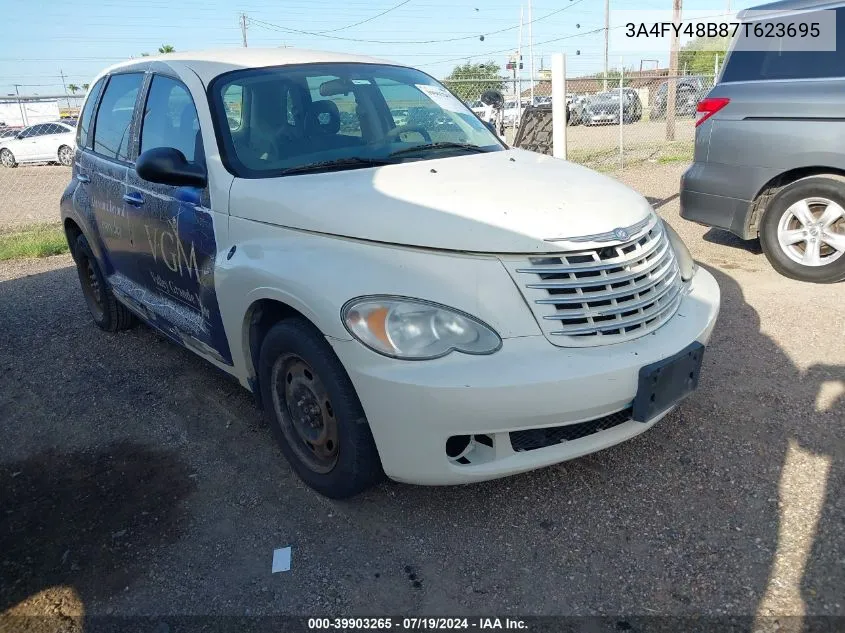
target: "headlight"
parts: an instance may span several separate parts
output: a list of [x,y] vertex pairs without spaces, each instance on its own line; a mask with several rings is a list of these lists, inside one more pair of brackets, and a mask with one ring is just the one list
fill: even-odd
[[690,252],[680,237],[672,227],[667,222],[662,220],[664,229],[669,239],[671,245],[675,253],[679,265],[682,281],[689,281],[694,276],[697,266]]
[[347,302],[342,309],[341,316],[347,329],[353,337],[374,351],[389,357],[415,360],[432,359],[444,356],[453,351],[457,351],[469,354],[491,354],[501,347],[501,339],[493,329],[471,316],[448,307],[420,300],[397,297],[361,297]]

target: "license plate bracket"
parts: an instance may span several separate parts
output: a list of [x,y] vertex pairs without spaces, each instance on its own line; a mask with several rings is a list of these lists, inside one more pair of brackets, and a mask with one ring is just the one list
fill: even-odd
[[637,394],[633,403],[632,418],[637,421],[646,422],[666,411],[692,393],[697,387],[705,347],[700,343],[694,342],[680,352],[672,356],[640,368]]

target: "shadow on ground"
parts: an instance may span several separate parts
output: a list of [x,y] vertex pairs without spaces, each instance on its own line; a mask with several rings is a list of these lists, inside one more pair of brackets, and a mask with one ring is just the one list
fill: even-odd
[[[249,432],[248,399],[233,397],[213,368],[168,344],[151,351],[152,337],[141,331],[115,338],[90,327],[68,269],[0,283],[0,372],[0,420],[14,441],[0,448],[2,586],[0,612],[53,585],[72,586],[89,612],[100,615],[104,596],[132,588],[121,603],[125,613],[293,613],[296,608],[361,615],[392,613],[504,615],[548,614],[631,616],[778,617],[781,613],[844,614],[842,589],[845,585],[845,400],[837,386],[845,385],[845,370],[840,359],[800,368],[760,327],[760,318],[733,277],[711,268],[722,289],[723,309],[705,359],[699,391],[647,434],[601,453],[517,477],[465,487],[427,488],[388,483],[346,503],[327,502],[295,483],[277,451],[261,448],[270,434]],[[141,428],[145,442],[86,439],[90,447],[19,454],[22,446],[73,444],[88,425],[107,439]],[[295,567],[291,575],[269,575],[267,553],[280,544],[294,544]],[[158,441],[185,432],[184,455],[156,449]],[[110,381],[95,409],[81,382]],[[157,562],[157,580],[145,578],[144,550]],[[196,493],[185,461],[198,466],[202,490]],[[220,560],[208,557],[199,542],[211,543],[226,554]],[[809,621],[779,619],[786,625],[807,628]],[[187,584],[176,603],[170,597]]]

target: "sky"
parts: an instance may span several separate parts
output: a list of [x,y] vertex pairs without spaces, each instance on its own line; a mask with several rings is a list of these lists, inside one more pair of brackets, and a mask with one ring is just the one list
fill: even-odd
[[[145,52],[155,53],[161,44],[170,44],[180,51],[241,46],[240,14],[247,14],[247,45],[267,47],[289,46],[370,55],[421,68],[436,77],[445,77],[458,62],[494,60],[503,66],[519,43],[520,10],[528,23],[527,0],[73,0],[36,0],[0,0],[0,13],[4,17],[2,45],[0,49],[0,97],[17,91],[26,95],[64,94],[61,73],[66,84],[87,84],[102,68]],[[604,33],[604,0],[532,0],[534,55],[535,68],[550,67],[552,53],[567,53],[567,75],[573,77],[603,70]],[[671,10],[671,0],[611,0],[610,67],[639,68],[642,59],[646,68],[668,65],[668,45],[666,41],[625,42],[614,16],[618,10],[629,18],[632,10],[644,10],[643,16],[654,19],[654,10]],[[728,6],[734,11],[761,3],[747,0],[684,0],[684,9],[699,14],[726,15]],[[523,60],[526,78],[530,66],[528,25],[522,29]]]

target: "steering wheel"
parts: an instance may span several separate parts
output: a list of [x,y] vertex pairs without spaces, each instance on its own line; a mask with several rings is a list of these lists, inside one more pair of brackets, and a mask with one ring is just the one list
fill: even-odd
[[384,138],[388,142],[394,142],[401,134],[413,132],[419,133],[423,138],[426,143],[431,143],[432,139],[428,131],[423,127],[419,125],[405,125],[401,126],[397,126],[386,133]]

